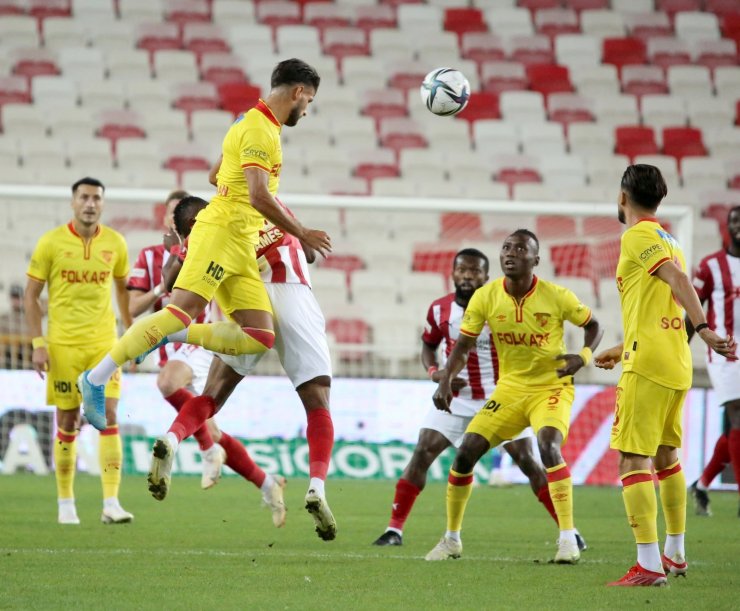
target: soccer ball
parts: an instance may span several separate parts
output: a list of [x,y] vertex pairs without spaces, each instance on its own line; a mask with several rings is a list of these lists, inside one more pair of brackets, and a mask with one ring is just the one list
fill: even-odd
[[470,96],[470,86],[468,81],[460,71],[450,68],[437,68],[426,75],[420,89],[421,98],[428,110],[437,115],[444,116],[453,116],[465,108]]

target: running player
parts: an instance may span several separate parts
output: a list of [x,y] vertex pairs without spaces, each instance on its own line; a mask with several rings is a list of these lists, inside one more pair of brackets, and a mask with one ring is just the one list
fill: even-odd
[[[700,262],[693,283],[702,303],[708,302],[707,321],[712,331],[735,337],[740,336],[740,258],[740,206],[735,206],[728,214],[727,226],[730,237],[728,248],[709,255]],[[730,360],[715,356],[712,351],[707,350],[707,368],[720,404],[724,406],[724,429],[715,446],[713,455],[700,477],[691,487],[697,515],[711,516],[709,497],[707,491],[714,478],[731,462],[740,493],[740,360]],[[695,331],[688,320],[687,329],[690,340]],[[740,506],[737,514],[740,518]]]
[[[530,425],[537,435],[540,456],[546,469],[548,486],[560,529],[556,563],[576,563],[580,557],[573,520],[572,479],[560,450],[568,435],[570,409],[574,396],[573,375],[590,361],[592,351],[601,339],[602,330],[589,309],[569,290],[534,276],[534,268],[539,262],[539,242],[531,231],[519,229],[506,238],[500,252],[500,262],[504,275],[477,290],[470,300],[461,324],[459,338],[449,357],[433,399],[438,410],[449,413],[453,397],[452,382],[464,366],[487,322],[499,360],[498,384],[489,399],[468,425],[450,471],[447,490],[447,532],[425,558],[431,561],[459,558],[462,552],[460,533],[464,512],[472,490],[474,466],[489,449],[515,437]],[[584,346],[579,354],[566,354],[563,338],[565,320],[584,328]]]
[[[67,224],[48,231],[38,241],[27,271],[28,279],[24,297],[27,323],[33,346],[32,363],[39,376],[47,378],[47,404],[56,406],[57,435],[53,448],[58,499],[58,521],[62,524],[79,524],[74,497],[74,478],[76,470],[76,440],[80,424],[80,397],[74,383],[78,375],[108,352],[117,339],[116,323],[111,296],[111,286],[115,285],[118,306],[124,326],[130,326],[126,280],[129,270],[127,245],[119,233],[101,224],[100,219],[104,206],[104,186],[98,179],[84,177],[72,185],[72,203],[73,219]],[[106,524],[130,522],[134,516],[122,508],[118,499],[121,476],[122,448],[116,417],[120,388],[120,371],[116,370],[105,388],[105,419],[99,439],[99,460],[103,490],[103,509],[101,519]],[[48,283],[48,334],[43,337],[41,293]]]
[[[315,257],[315,253],[296,238],[265,221],[257,251],[259,268],[276,315],[276,349],[284,369],[293,383],[306,411],[307,419],[306,435],[309,449],[309,487],[305,498],[306,508],[314,519],[317,534],[325,541],[336,537],[336,522],[326,500],[325,485],[333,444],[334,429],[329,409],[331,377],[331,363],[325,332],[325,321],[311,289],[308,265]],[[261,358],[262,354],[235,356],[219,355],[213,360],[203,395],[186,402],[167,435],[177,432],[180,438],[186,438],[198,424],[198,414],[204,405],[215,413],[220,409],[241,380],[253,370]],[[186,235],[195,218],[198,209],[185,204],[198,198],[190,198],[179,205],[174,216],[179,233]],[[164,499],[161,483],[150,475],[150,489],[157,500]],[[223,445],[223,435],[211,418],[208,422],[214,439]],[[158,473],[160,478],[167,478],[166,492],[169,486],[169,469],[165,471],[160,464]],[[172,283],[178,270],[174,266],[167,279]]]
[[[294,126],[303,117],[319,86],[320,78],[312,67],[297,58],[279,62],[271,75],[271,90],[267,98],[236,119],[224,138],[222,149],[223,159],[218,175],[217,193],[201,213],[190,239],[189,254],[167,307],[137,321],[105,357],[90,371],[80,375],[78,383],[82,391],[85,412],[94,427],[103,428],[103,386],[121,364],[142,354],[169,336],[170,340],[199,345],[215,352],[235,354],[256,354],[270,349],[274,343],[273,317],[270,303],[258,270],[254,247],[265,218],[322,254],[330,251],[330,238],[325,232],[306,228],[282,209],[276,201],[282,157],[280,134],[282,125]],[[190,324],[216,295],[230,321]],[[155,443],[154,451],[158,460],[164,459],[176,449],[165,439]],[[213,414],[206,410],[202,415],[202,423]]]
[[[498,360],[490,329],[487,324],[477,339],[475,348],[469,352],[467,363],[451,383],[453,394],[449,413],[432,408],[422,425],[412,457],[397,483],[389,525],[384,533],[375,541],[373,545],[402,545],[403,527],[419,493],[425,488],[427,471],[436,458],[451,445],[458,447],[468,424],[485,403],[485,399],[493,392],[498,374]],[[465,310],[474,292],[488,281],[489,261],[486,255],[476,249],[468,248],[458,252],[453,260],[452,279],[456,291],[434,301],[430,307],[422,340],[421,361],[433,381],[439,382],[443,374],[437,359],[437,349],[442,346],[446,360],[458,338],[460,326]],[[557,523],[557,519],[548,488],[546,473],[534,456],[528,429],[516,440],[505,442],[503,446],[529,480],[534,493]],[[585,549],[585,541],[576,532],[576,539],[581,550]]]
[[[623,174],[618,202],[618,220],[628,227],[622,236],[616,279],[621,301],[624,343],[601,353],[594,359],[597,366],[610,370],[621,361],[622,372],[616,391],[616,407],[610,446],[620,452],[619,471],[623,487],[623,498],[628,520],[637,544],[637,563],[619,580],[608,584],[615,586],[658,586],[666,584],[665,571],[684,576],[687,571],[684,544],[687,487],[677,452],[681,444],[681,415],[684,398],[692,380],[692,364],[684,323],[684,309],[700,337],[720,355],[733,355],[735,340],[721,338],[708,327],[699,299],[686,274],[683,254],[676,240],[657,221],[655,214],[668,189],[659,168],[641,164],[628,167]],[[659,549],[657,525],[657,504],[651,468],[657,472],[667,536],[662,557]]]
[[[129,293],[129,312],[134,319],[148,310],[160,311],[169,302],[169,294],[164,285],[162,272],[163,266],[171,265],[177,257],[171,257],[170,252],[178,253],[181,245],[180,238],[174,230],[174,210],[178,203],[189,194],[185,191],[177,190],[169,194],[165,203],[164,228],[166,232],[162,243],[146,247],[140,251],[132,270],[127,286]],[[202,390],[213,355],[201,347],[187,344],[172,343],[159,347],[159,361],[160,371],[157,378],[157,385],[163,397],[177,412],[186,401]],[[203,426],[193,434],[203,455],[201,485],[203,489],[208,489],[217,483],[225,457],[223,448],[214,443],[207,427]],[[198,317],[197,322],[205,322],[210,312],[210,306]]]

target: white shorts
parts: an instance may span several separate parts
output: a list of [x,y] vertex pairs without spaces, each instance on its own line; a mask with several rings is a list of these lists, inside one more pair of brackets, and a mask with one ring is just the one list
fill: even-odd
[[[308,286],[301,284],[280,284],[264,283],[273,307],[275,330],[275,347],[284,370],[295,387],[320,376],[332,376],[331,360],[326,335],[325,319],[312,291]],[[252,372],[263,354],[231,356],[218,354],[219,358],[236,372],[246,376]]]
[[712,355],[713,361],[707,363],[707,368],[713,387],[716,392],[720,406],[731,401],[740,399],[740,361],[730,361],[718,355]]
[[[443,435],[455,448],[459,447],[465,432],[474,415],[482,408],[486,400],[463,399],[456,396],[450,406],[451,414],[432,407],[422,423],[421,428],[431,429]],[[534,437],[532,429],[527,426],[517,437],[500,445],[503,445],[527,437]]]
[[193,391],[196,395],[201,395],[205,386],[213,356],[211,352],[201,347],[195,345],[183,344],[174,354],[169,357],[168,362],[173,361],[179,361],[185,363],[192,371],[192,380],[189,389]]

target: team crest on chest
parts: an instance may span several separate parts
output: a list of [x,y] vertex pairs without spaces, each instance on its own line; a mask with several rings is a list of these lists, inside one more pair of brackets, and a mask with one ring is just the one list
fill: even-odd
[[101,256],[106,263],[110,263],[112,261],[114,253],[113,252],[108,250],[103,250],[105,251],[101,251]]
[[551,314],[549,313],[538,312],[534,314],[535,318],[540,327],[546,327],[549,321]]

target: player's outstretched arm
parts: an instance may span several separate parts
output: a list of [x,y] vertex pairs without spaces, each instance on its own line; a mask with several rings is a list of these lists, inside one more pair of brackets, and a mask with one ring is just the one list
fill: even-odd
[[556,360],[564,360],[564,365],[556,370],[557,376],[560,378],[573,375],[583,367],[588,365],[591,359],[594,350],[600,342],[603,336],[603,330],[597,320],[592,317],[587,324],[583,326],[584,330],[584,345],[579,354],[563,354],[556,356]]
[[29,333],[32,338],[33,349],[32,358],[32,364],[35,371],[44,379],[44,372],[48,371],[49,360],[49,356],[43,336],[42,327],[43,309],[41,305],[40,299],[45,283],[29,278],[28,279],[24,295],[24,305],[26,321]]
[[450,404],[452,400],[452,381],[463,368],[467,362],[469,351],[476,345],[476,338],[460,333],[459,337],[448,358],[445,369],[439,371],[440,376],[439,385],[433,396],[433,400],[436,408],[442,411],[450,412]]
[[608,370],[613,369],[617,363],[621,362],[621,358],[623,350],[623,343],[601,352],[594,357],[594,363],[596,367]]
[[291,217],[280,207],[268,189],[269,174],[260,168],[250,167],[244,170],[250,196],[250,202],[255,209],[276,226],[293,235],[326,258],[331,251],[331,237],[323,231],[303,227],[298,220]]
[[[436,352],[437,348],[422,341],[421,361],[424,368],[433,382],[439,383],[445,373],[445,369],[439,369]],[[464,378],[456,377],[451,380],[451,388],[454,393],[467,386],[467,382]]]
[[695,289],[685,273],[671,261],[667,261],[656,270],[655,275],[670,286],[674,296],[682,307],[686,310],[687,316],[697,333],[707,345],[719,354],[731,360],[736,360],[736,343],[733,337],[722,338],[708,327],[703,308]]

